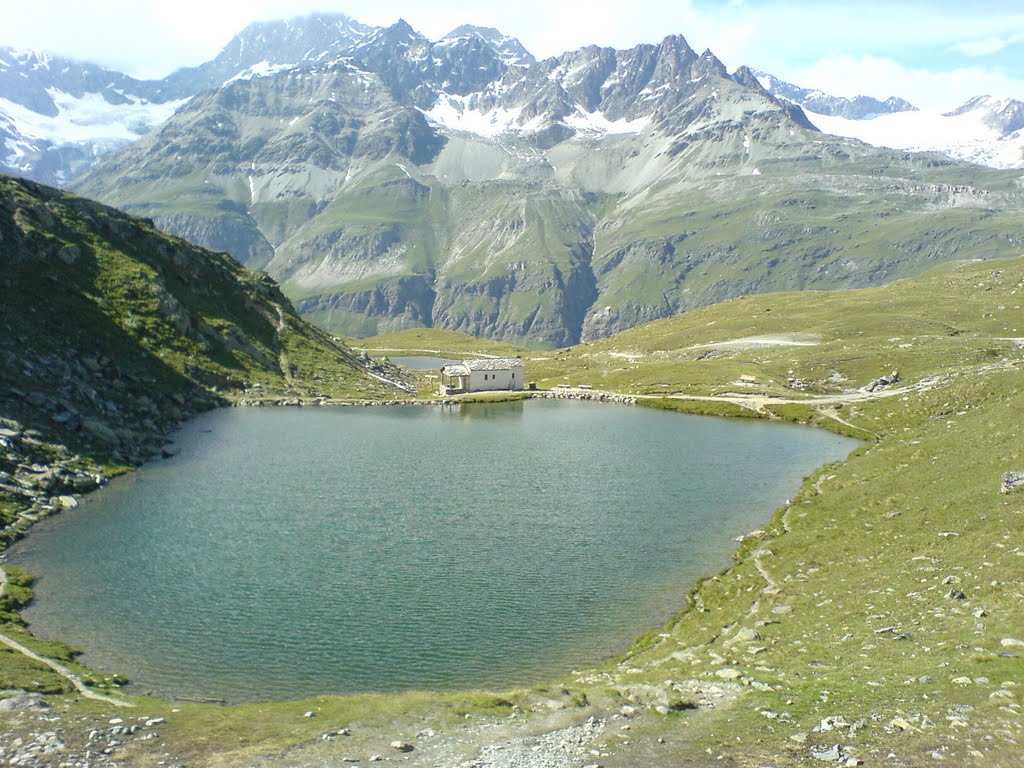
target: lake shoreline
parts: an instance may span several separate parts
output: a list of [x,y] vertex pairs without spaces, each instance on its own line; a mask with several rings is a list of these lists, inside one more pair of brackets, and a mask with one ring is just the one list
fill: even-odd
[[[552,390],[517,392],[488,392],[449,398],[372,401],[305,399],[283,403],[251,402],[239,396],[221,407],[315,407],[334,406],[361,407],[415,406],[439,407],[479,403],[500,403],[536,399],[540,400],[557,399],[598,402],[611,404],[648,405],[648,398],[576,387],[562,387]],[[178,425],[167,432],[163,453],[154,454],[143,466],[176,455],[172,439],[174,433],[182,425]],[[643,630],[639,630],[639,635],[627,647],[612,655],[609,660],[626,658],[644,636]],[[82,666],[84,676],[113,682],[114,678],[98,674],[95,670]],[[680,611],[674,612],[669,618],[670,625],[689,609],[685,605]],[[749,535],[748,531],[738,531],[733,540],[742,542]],[[120,688],[116,684],[99,689],[106,692],[117,692]],[[696,591],[706,577],[698,577],[692,591]],[[304,700],[288,698],[288,702]],[[181,700],[171,697],[168,701]]]

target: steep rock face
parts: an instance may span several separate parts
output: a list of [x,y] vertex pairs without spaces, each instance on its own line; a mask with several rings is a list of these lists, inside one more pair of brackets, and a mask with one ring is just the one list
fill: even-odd
[[254,23],[233,38],[216,58],[197,67],[180,69],[161,80],[140,80],[97,65],[28,51],[0,48],[0,170],[47,183],[64,184],[87,171],[100,159],[132,143],[163,122],[193,96],[236,80],[265,76],[277,71],[336,60],[375,30],[341,14],[319,14],[287,21]]
[[774,97],[747,67],[730,74],[710,50],[698,55],[680,35],[624,51],[591,46],[542,61],[525,61],[512,40],[490,30],[463,27],[434,43],[402,22],[361,36],[345,54],[234,82],[195,98],[159,130],[85,177],[79,188],[269,271],[307,315],[333,331],[360,336],[419,323],[547,345],[569,344],[744,293],[781,289],[869,284],[907,275],[941,259],[1011,254],[1021,222],[1018,190],[1010,178],[938,159],[887,152],[819,133],[796,103]]
[[429,277],[412,275],[382,279],[363,289],[355,287],[345,292],[323,294],[299,300],[296,306],[302,315],[325,327],[347,327],[362,331],[362,336],[432,325],[432,312],[436,296],[433,284]]
[[177,233],[179,237],[214,251],[230,253],[238,260],[253,269],[262,269],[273,259],[274,249],[244,210],[226,211],[220,216],[193,216],[182,214],[154,217],[155,224],[165,231]]

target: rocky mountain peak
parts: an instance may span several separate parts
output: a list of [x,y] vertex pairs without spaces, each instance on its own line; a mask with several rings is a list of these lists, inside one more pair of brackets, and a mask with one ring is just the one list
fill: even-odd
[[949,118],[981,111],[984,124],[1005,136],[1020,130],[1024,129],[1024,102],[1012,99],[1000,99],[985,94],[971,99],[960,107],[946,114]]
[[883,102],[871,97],[860,95],[853,98],[834,96],[819,90],[804,88],[782,80],[766,72],[755,70],[753,72],[764,88],[776,98],[791,102],[819,115],[841,117],[857,120],[868,119],[881,115],[917,110],[915,106],[900,98],[890,97]]
[[690,68],[697,58],[696,54],[681,35],[671,35],[664,38],[657,49],[657,58],[655,67],[652,73],[652,81],[660,85],[674,83],[678,81],[690,79]]
[[491,47],[505,64],[509,66],[528,66],[535,63],[535,58],[522,44],[517,38],[505,35],[496,28],[466,24],[458,27],[443,37],[439,42],[451,41],[461,38],[474,37],[483,41]]
[[692,71],[695,79],[710,75],[716,75],[720,77],[727,77],[728,75],[726,67],[714,54],[710,49],[706,49],[692,66]]

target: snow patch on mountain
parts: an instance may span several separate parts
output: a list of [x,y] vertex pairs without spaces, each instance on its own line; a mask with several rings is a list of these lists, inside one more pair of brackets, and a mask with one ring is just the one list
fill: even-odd
[[566,117],[563,122],[580,133],[603,135],[641,134],[651,122],[651,118],[647,116],[629,120],[625,118],[614,121],[609,120],[601,111],[590,113],[578,109],[574,114]]
[[857,120],[818,114],[805,109],[807,116],[814,125],[825,133],[857,139],[874,146],[911,151],[937,151],[956,159],[997,168],[1024,168],[1024,129],[1004,135],[990,124],[989,109],[978,108],[965,111],[961,109],[950,113],[923,110],[880,115],[870,120]]
[[51,88],[46,91],[58,109],[58,114],[52,117],[40,114],[4,98],[0,98],[0,114],[6,117],[26,139],[46,141],[56,144],[75,144],[87,142],[128,142],[137,140],[140,136],[168,119],[187,99],[157,104],[129,97],[129,103],[117,105],[109,103],[100,94],[87,93],[80,97]]
[[425,117],[433,123],[453,131],[466,132],[488,138],[493,138],[510,131],[523,132],[536,132],[543,127],[544,117],[536,117],[524,124],[519,123],[522,111],[520,107],[509,109],[498,107],[483,111],[471,107],[473,96],[461,96],[442,93],[431,110],[421,110]]
[[265,59],[260,62],[245,69],[235,75],[224,82],[224,85],[239,81],[248,81],[256,78],[272,76],[280,72],[293,68],[295,64],[272,64]]

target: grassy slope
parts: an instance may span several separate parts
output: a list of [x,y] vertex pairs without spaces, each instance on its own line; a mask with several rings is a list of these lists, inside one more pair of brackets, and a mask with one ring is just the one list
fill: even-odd
[[[689,754],[695,741],[748,762],[783,753],[807,758],[808,746],[789,737],[807,733],[808,744],[844,744],[878,758],[892,751],[918,765],[937,749],[952,764],[1011,764],[1021,732],[1019,710],[1007,709],[1024,671],[1019,655],[1000,645],[1003,638],[1020,638],[1024,624],[1020,537],[1024,529],[1024,502],[999,492],[1001,473],[1024,466],[1018,413],[1024,404],[1024,356],[1012,338],[1024,331],[1024,258],[1004,261],[947,265],[922,277],[879,289],[823,294],[783,294],[742,299],[650,325],[527,364],[533,375],[551,384],[566,379],[640,393],[718,394],[739,389],[735,380],[741,373],[758,377],[753,389],[767,395],[801,397],[785,386],[790,375],[808,383],[813,394],[862,385],[895,368],[907,383],[938,376],[934,390],[847,406],[840,413],[823,404],[819,418],[835,415],[879,437],[843,464],[824,469],[761,535],[742,547],[736,567],[703,584],[691,609],[670,625],[667,636],[640,643],[627,665],[643,671],[631,676],[614,667],[613,686],[694,675],[715,680],[718,669],[733,668],[759,689],[709,723],[677,725],[686,738],[678,747]],[[765,334],[813,334],[817,346],[733,348],[720,342]],[[820,719],[835,715],[866,723],[856,731],[813,733]],[[953,587],[965,592],[966,601],[946,596]]]
[[505,356],[522,355],[526,353],[525,349],[506,342],[495,341],[472,336],[463,333],[438,329],[416,328],[389,334],[351,341],[350,343],[375,355],[385,355],[399,353],[406,356],[417,355],[448,357],[454,358],[479,354]]

